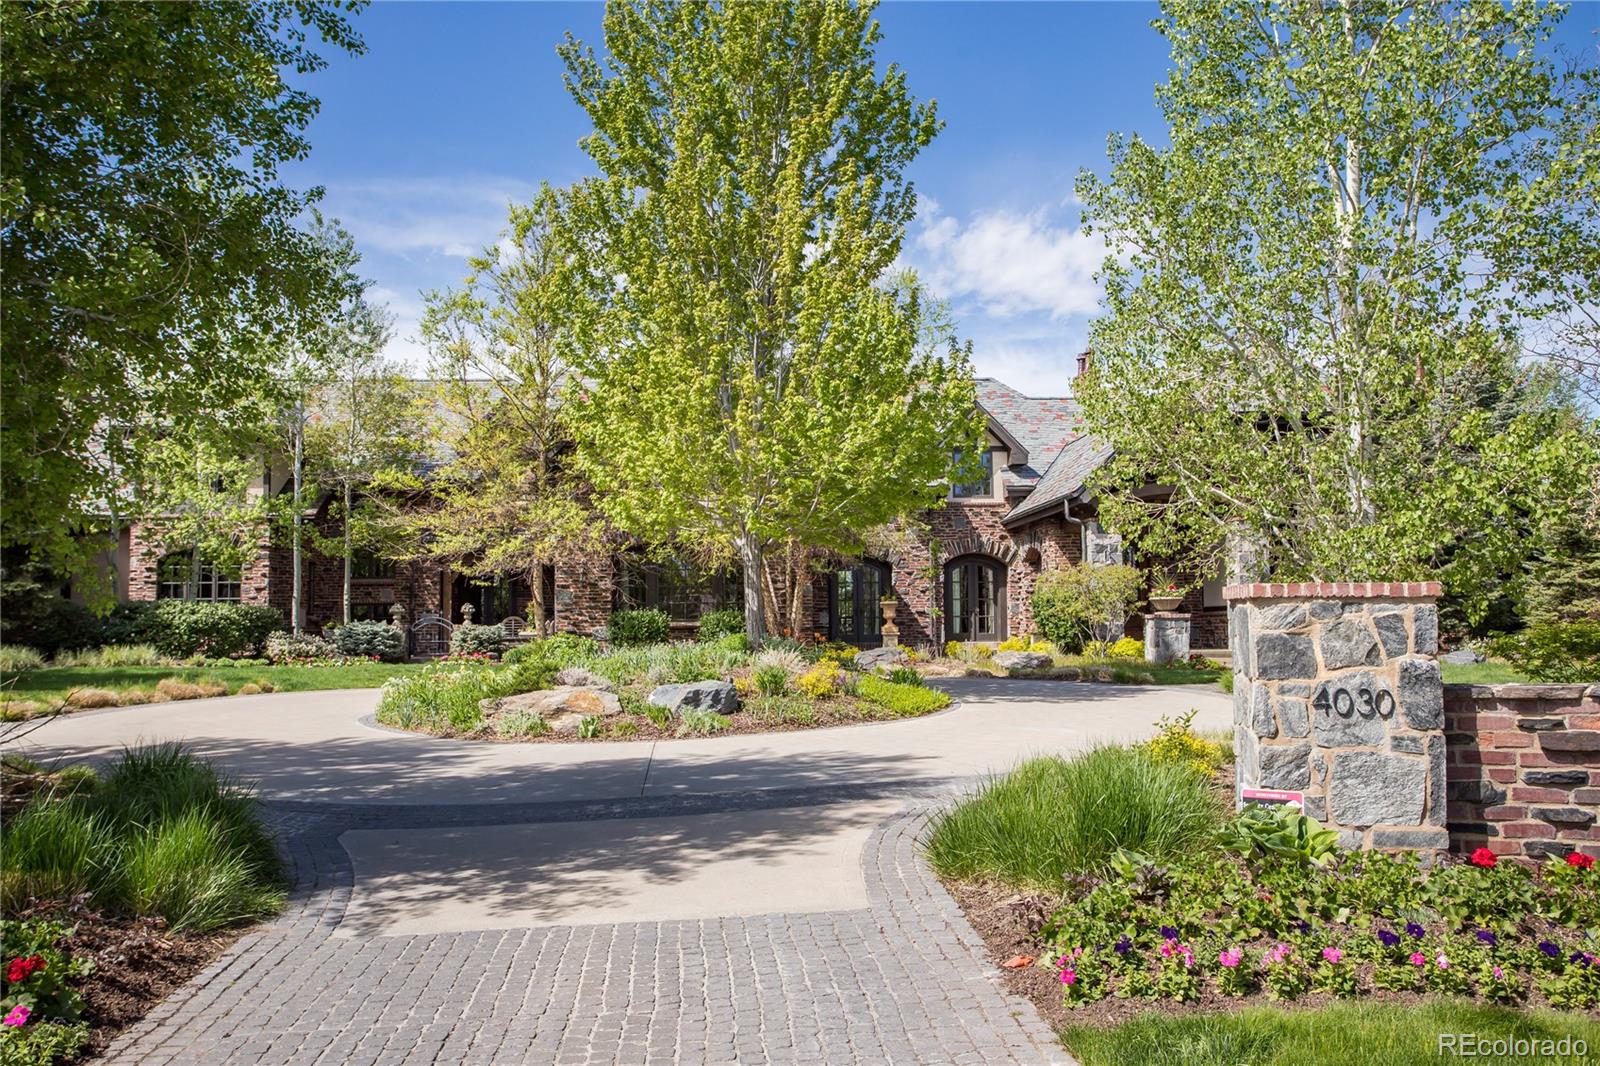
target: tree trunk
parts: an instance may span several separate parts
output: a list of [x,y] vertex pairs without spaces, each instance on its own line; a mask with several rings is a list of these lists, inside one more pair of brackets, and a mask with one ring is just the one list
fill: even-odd
[[736,542],[740,555],[743,569],[742,582],[744,596],[745,628],[746,636],[752,648],[759,647],[765,636],[763,586],[764,563],[762,547],[755,535],[747,530],[739,535]]
[[302,488],[304,449],[303,444],[303,410],[297,406],[294,434],[293,479],[292,503],[293,507],[291,624],[294,635],[301,635],[304,626],[302,596],[302,538],[303,516]]
[[543,575],[544,563],[536,560],[531,566],[528,578],[531,592],[529,615],[529,621],[532,625],[536,639],[542,639],[548,636],[546,625],[546,606],[544,592]]
[[344,623],[349,624],[352,620],[353,551],[351,514],[352,494],[350,481],[346,478],[344,489],[344,516],[343,603],[342,615]]

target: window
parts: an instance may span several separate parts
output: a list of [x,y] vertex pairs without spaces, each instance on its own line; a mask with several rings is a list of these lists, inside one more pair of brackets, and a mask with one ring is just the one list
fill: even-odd
[[865,561],[854,566],[839,570],[833,574],[831,604],[832,640],[862,645],[878,645],[882,638],[882,598],[892,592],[889,568],[883,564]]
[[391,560],[384,559],[367,550],[357,550],[352,560],[352,579],[357,580],[393,579],[396,575],[395,563]]
[[[972,482],[953,486],[951,492],[953,498],[989,498],[993,496],[994,473],[993,468],[993,452],[985,450],[979,458],[982,472],[979,478]],[[959,450],[956,454],[957,463],[962,459]]]
[[[190,599],[204,601],[237,602],[241,599],[242,581],[240,570],[219,567],[202,557],[197,571],[192,551],[169,553],[158,562],[156,592],[158,599]],[[193,594],[189,594],[192,579],[194,583]]]
[[995,560],[977,556],[964,556],[951,561],[946,567],[945,584],[947,639],[963,641],[994,641],[1004,639],[1006,634],[1005,601],[1006,579],[1005,568]]
[[661,609],[674,622],[689,623],[698,621],[703,612],[714,609],[742,607],[742,583],[737,570],[708,575],[681,561],[654,562],[636,558],[622,560],[622,578],[618,584],[617,607]]

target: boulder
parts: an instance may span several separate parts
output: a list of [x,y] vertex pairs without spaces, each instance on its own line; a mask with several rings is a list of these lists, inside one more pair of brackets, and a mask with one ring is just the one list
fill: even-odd
[[1043,669],[1052,666],[1054,661],[1052,657],[1043,653],[1027,651],[1009,651],[996,654],[993,658],[994,663],[1008,670],[1028,670]]
[[535,691],[482,701],[480,705],[486,713],[508,714],[518,712],[538,715],[554,732],[575,732],[580,719],[586,717],[607,717],[623,714],[623,708],[616,694],[595,688],[580,686],[560,686],[553,689]]
[[1457,665],[1468,665],[1483,662],[1485,657],[1469,648],[1463,648],[1446,653],[1440,657],[1442,662]]
[[702,710],[731,715],[738,707],[738,696],[733,684],[719,680],[706,680],[696,682],[664,685],[653,690],[647,700],[652,705],[666,708],[676,714],[681,714],[685,710]]
[[909,661],[904,649],[897,646],[887,646],[863,651],[856,654],[854,661],[856,668],[863,671],[874,671],[878,669],[906,665]]

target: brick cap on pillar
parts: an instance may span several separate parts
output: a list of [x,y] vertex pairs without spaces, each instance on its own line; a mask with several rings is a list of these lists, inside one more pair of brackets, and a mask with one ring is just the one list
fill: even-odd
[[1413,582],[1343,582],[1257,583],[1228,585],[1223,590],[1224,600],[1279,599],[1391,599],[1430,600],[1438,598],[1442,593],[1441,583],[1436,581]]

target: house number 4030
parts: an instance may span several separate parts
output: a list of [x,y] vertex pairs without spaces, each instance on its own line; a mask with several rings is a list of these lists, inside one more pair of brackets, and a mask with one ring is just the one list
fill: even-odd
[[1330,692],[1328,688],[1323,688],[1312,703],[1315,708],[1324,713],[1331,712],[1346,719],[1358,716],[1364,719],[1389,719],[1395,714],[1395,698],[1387,689],[1358,688],[1353,691],[1346,689],[1337,689]]

